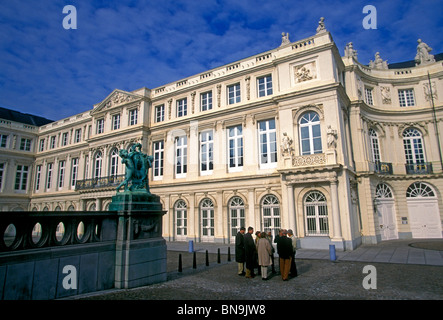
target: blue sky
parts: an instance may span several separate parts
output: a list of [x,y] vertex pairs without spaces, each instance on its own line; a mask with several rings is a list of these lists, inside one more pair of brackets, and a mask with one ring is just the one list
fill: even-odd
[[[155,0],[140,1],[130,0],[64,0],[45,0],[35,1],[0,0],[0,106],[57,120],[89,110],[115,89],[131,91],[144,87],[153,88],[278,47],[281,42],[281,32],[288,32],[292,42],[314,35],[320,17],[325,17],[325,23],[342,55],[346,44],[352,40],[360,62],[366,65],[373,57],[378,50],[382,58],[392,63],[414,59],[418,37],[433,48],[432,54],[443,53],[443,0],[404,1],[396,0],[383,1],[285,0]],[[67,14],[62,13],[64,5],[73,5],[77,10],[77,29],[65,30],[62,23]],[[371,4],[377,9],[377,29],[364,30],[362,22],[366,15],[362,8]]]

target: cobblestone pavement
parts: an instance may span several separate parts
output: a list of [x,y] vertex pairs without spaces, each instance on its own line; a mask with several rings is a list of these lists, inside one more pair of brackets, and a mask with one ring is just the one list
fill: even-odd
[[[229,261],[224,249],[220,255],[220,264],[217,260],[218,255],[212,252],[208,254],[209,266],[206,266],[206,253],[202,250],[196,252],[197,267],[193,269],[193,253],[168,250],[168,281],[139,288],[126,290],[115,290],[74,298],[85,300],[264,300],[310,300],[314,299],[333,300],[361,299],[366,300],[408,299],[417,300],[443,300],[443,266],[355,261],[332,261],[324,259],[295,259],[299,276],[283,282],[279,274],[271,274],[268,281],[263,281],[259,275],[250,280],[237,275],[237,265],[234,259],[234,254],[230,254],[233,261]],[[375,275],[377,280],[371,284],[376,285],[376,289],[364,289],[363,284],[365,277]],[[362,271],[366,265],[374,265],[376,273]],[[182,272],[178,272],[178,261],[180,253],[182,257]],[[276,269],[278,269],[278,259],[275,259]]]

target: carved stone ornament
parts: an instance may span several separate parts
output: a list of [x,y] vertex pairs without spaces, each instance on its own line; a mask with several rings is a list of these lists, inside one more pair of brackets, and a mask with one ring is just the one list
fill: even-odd
[[294,67],[295,82],[298,83],[315,79],[317,78],[317,74],[316,65],[315,61],[308,63]]
[[293,150],[292,146],[293,140],[289,137],[288,137],[286,132],[284,132],[283,135],[281,147],[281,152],[282,156],[289,156],[291,155]]
[[423,87],[426,100],[427,101],[431,101],[431,97],[435,100],[437,100],[438,99],[436,87],[436,83],[432,81],[431,86],[431,91],[429,83],[424,83],[424,85]]
[[388,66],[387,61],[382,60],[380,56],[379,52],[376,52],[374,61],[370,60],[369,65],[370,68],[375,69],[388,69]]
[[417,48],[417,53],[415,57],[416,66],[417,65],[422,65],[432,63],[436,62],[435,61],[434,56],[430,54],[430,51],[432,51],[432,48],[431,48],[425,43],[420,39],[417,40],[418,43]]
[[125,94],[121,92],[115,92],[106,103],[105,106],[106,108],[121,104],[130,102],[136,99],[135,97]]
[[284,33],[283,31],[282,36],[282,41],[280,46],[283,46],[290,43],[289,37],[289,33]]
[[324,22],[325,18],[323,17],[321,17],[318,23],[318,28],[317,26],[316,32],[317,34],[327,32],[327,30],[326,30]]
[[292,165],[295,167],[307,166],[316,165],[326,164],[326,155],[323,153],[319,153],[321,154],[316,154],[300,156],[293,157],[292,161]]
[[391,94],[390,87],[384,86],[380,86],[380,88],[382,99],[383,104],[391,104]]
[[353,46],[352,42],[350,42],[346,45],[345,50],[345,57],[348,57],[357,58],[357,50],[354,49]]

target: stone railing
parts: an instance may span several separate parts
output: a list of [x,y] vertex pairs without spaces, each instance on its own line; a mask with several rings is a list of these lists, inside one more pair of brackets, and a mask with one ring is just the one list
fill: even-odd
[[57,212],[0,212],[0,252],[50,247],[97,242],[116,239],[116,234],[117,214],[113,212],[71,212],[67,213]]
[[327,163],[326,153],[318,153],[318,154],[295,156],[292,159],[292,165],[295,167],[299,167],[315,165],[323,165]]

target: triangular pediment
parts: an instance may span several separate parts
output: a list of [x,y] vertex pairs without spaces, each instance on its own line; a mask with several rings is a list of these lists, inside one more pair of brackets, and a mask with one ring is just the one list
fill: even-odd
[[94,106],[92,111],[91,114],[95,114],[105,110],[108,109],[115,107],[113,106],[123,105],[140,99],[143,98],[142,96],[121,90],[115,89],[101,102],[95,105]]

